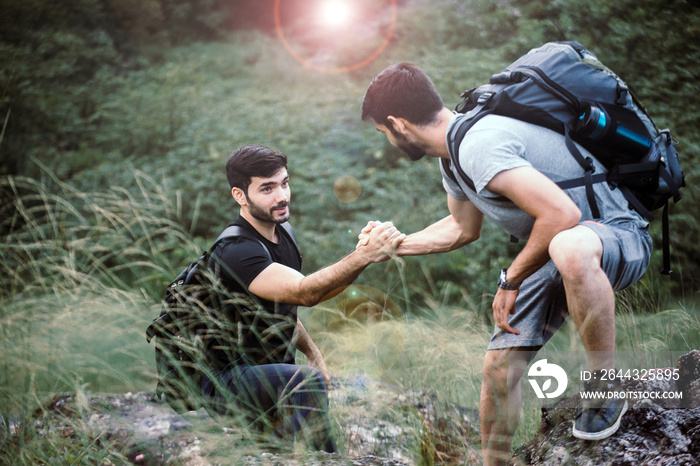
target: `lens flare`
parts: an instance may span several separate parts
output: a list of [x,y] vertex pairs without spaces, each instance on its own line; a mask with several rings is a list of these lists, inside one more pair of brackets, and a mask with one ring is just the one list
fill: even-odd
[[[377,47],[358,58],[354,57],[350,64],[324,66],[315,61],[313,55],[307,52],[301,53],[295,49],[299,44],[291,45],[295,42],[289,40],[282,23],[281,5],[283,0],[275,0],[274,7],[274,17],[277,34],[286,50],[296,59],[304,65],[319,71],[333,73],[345,73],[359,69],[373,62],[385,49],[389,44],[392,38],[394,29],[397,19],[397,0],[382,0],[388,3],[388,12],[390,16],[384,31],[379,34],[384,34],[383,40]],[[332,21],[343,18],[349,23],[342,28],[347,33],[352,30],[351,23],[357,23],[360,15],[353,10],[348,4],[348,0],[324,0],[329,4],[339,4],[346,5],[338,8],[347,8],[349,14],[343,14],[333,6],[319,5],[323,7],[314,11],[313,15],[319,15],[318,11],[330,11],[329,15]],[[373,24],[382,26],[381,18],[375,18]],[[333,30],[323,26],[327,33]],[[382,9],[386,12],[387,8]]]
[[348,3],[337,0],[327,0],[321,5],[318,17],[319,23],[327,27],[340,27],[350,23],[352,19],[352,10]]
[[338,200],[344,203],[351,203],[355,201],[359,198],[361,191],[361,186],[359,182],[354,176],[345,175],[338,178],[334,183],[333,190],[335,195]]

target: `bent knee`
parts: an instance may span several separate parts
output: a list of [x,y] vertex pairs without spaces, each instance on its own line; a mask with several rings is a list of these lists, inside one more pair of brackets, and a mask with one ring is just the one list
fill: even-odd
[[495,392],[505,392],[517,385],[527,364],[528,359],[524,352],[510,349],[487,351],[484,361],[482,372],[484,385]]
[[603,251],[602,242],[596,233],[592,230],[584,226],[579,226],[560,232],[551,241],[549,247],[549,253],[550,257],[562,275],[575,275],[592,268],[599,268]]
[[310,389],[316,388],[325,390],[326,387],[325,380],[322,373],[315,368],[308,366],[297,366],[298,368],[291,384],[295,386],[303,384],[305,388]]

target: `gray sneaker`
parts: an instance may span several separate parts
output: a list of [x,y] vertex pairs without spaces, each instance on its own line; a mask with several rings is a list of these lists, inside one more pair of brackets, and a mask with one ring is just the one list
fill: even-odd
[[[622,417],[628,409],[628,404],[626,400],[617,398],[602,398],[598,399],[583,399],[574,422],[572,432],[574,437],[586,440],[601,440],[610,437],[619,429]],[[586,386],[586,391],[591,392],[595,390],[607,393],[619,391],[619,384],[602,384],[597,387],[592,387]]]
[[626,400],[621,400],[617,399],[606,402],[606,406],[599,408],[581,408],[573,425],[572,433],[574,437],[586,440],[601,440],[610,437],[619,429],[622,416],[628,409],[628,404]]

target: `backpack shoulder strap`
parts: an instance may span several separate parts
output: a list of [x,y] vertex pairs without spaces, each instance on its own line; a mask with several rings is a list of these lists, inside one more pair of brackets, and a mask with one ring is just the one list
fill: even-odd
[[225,239],[235,237],[242,237],[253,240],[257,242],[262,245],[269,259],[272,259],[269,251],[267,247],[260,239],[256,237],[250,232],[244,228],[238,225],[231,225],[226,228],[219,236],[209,250],[209,254],[211,254],[219,243]]
[[[238,225],[231,225],[222,232],[212,246],[209,252],[211,254],[218,243],[225,239],[233,237],[243,237],[256,241],[262,245],[267,254],[268,258],[272,259],[267,247],[260,239],[256,237],[248,230]],[[293,229],[289,222],[285,222],[280,225],[290,238],[300,259],[302,257],[298,248],[295,234]]]
[[[463,171],[459,162],[459,149],[462,142],[467,133],[476,122],[492,112],[488,110],[483,110],[472,118],[466,119],[458,124],[459,126],[448,133],[447,137],[448,147],[448,152],[452,163],[461,179],[471,191],[476,192],[476,189],[472,179]],[[456,182],[453,172],[450,170],[449,161],[441,158],[441,162],[448,176],[452,181]],[[505,200],[508,198],[498,196],[497,200]]]
[[238,225],[230,225],[219,235],[214,244],[215,244],[226,238],[243,236],[249,238],[253,237],[245,229]]
[[289,235],[296,247],[296,239],[294,231],[289,222],[285,222],[280,225]]
[[291,239],[300,262],[302,261],[302,256],[298,248],[298,246],[295,234],[293,229],[289,222],[285,222],[280,225],[283,229],[288,235]]
[[[269,259],[272,260],[270,253],[265,244],[244,228],[238,225],[231,225],[226,228],[218,237],[209,249],[198,259],[180,273],[174,281],[182,279],[185,283],[190,279],[190,275],[195,273],[198,267],[194,264],[203,261],[207,263],[211,257],[212,253],[219,243],[225,239],[235,237],[244,237],[258,242],[263,248]],[[147,342],[149,343],[154,336],[157,336],[157,321],[167,314],[162,314],[152,322],[147,329]]]

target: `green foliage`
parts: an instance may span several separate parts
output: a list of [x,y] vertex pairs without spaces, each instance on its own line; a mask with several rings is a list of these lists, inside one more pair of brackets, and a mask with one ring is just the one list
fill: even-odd
[[2,206],[3,247],[2,252],[2,299],[11,299],[16,296],[39,296],[51,293],[56,284],[70,288],[109,286],[125,291],[143,289],[160,296],[163,281],[168,279],[184,257],[190,257],[196,249],[177,222],[177,216],[180,209],[163,190],[144,174],[136,172],[134,177],[141,190],[137,195],[117,186],[110,191],[88,193],[76,191],[73,187],[49,177],[41,181],[22,177],[9,177],[3,180],[0,189],[15,194],[15,202]]
[[0,406],[14,405],[26,395],[52,390],[69,390],[76,379],[96,387],[119,387],[148,386],[152,380],[152,359],[143,355],[147,349],[144,332],[148,322],[158,314],[164,287],[184,266],[200,254],[202,249],[177,223],[181,209],[161,187],[142,173],[131,173],[141,191],[133,193],[121,188],[97,192],[80,192],[46,172],[42,180],[19,177],[6,177],[0,187],[16,194],[14,203],[2,206],[3,247],[0,256],[0,323],[3,358],[0,368]]
[[[51,34],[46,41],[34,39],[34,48],[5,42],[4,51],[13,67],[4,70],[10,98],[0,103],[0,110],[11,111],[1,149],[19,161],[35,155],[63,180],[71,179],[77,190],[91,191],[113,186],[129,190],[139,188],[126,166],[136,168],[161,183],[179,208],[178,221],[193,235],[211,238],[236,215],[222,174],[226,155],[239,145],[253,142],[273,146],[290,154],[295,222],[303,246],[314,244],[314,250],[304,250],[306,272],[314,270],[352,249],[358,230],[368,219],[391,219],[405,231],[412,232],[447,214],[436,165],[428,163],[408,164],[367,125],[357,121],[363,89],[382,63],[348,74],[321,73],[303,66],[287,53],[277,39],[252,31],[233,35],[228,41],[147,50],[150,61],[124,61],[123,44],[98,31],[91,36],[86,31],[107,22],[106,13],[87,1],[77,12],[93,12],[98,19],[68,22],[65,29],[39,29],[36,34]],[[590,9],[586,2],[520,2],[517,7],[508,3],[472,2],[466,5],[448,0],[427,6],[417,2],[400,10],[393,43],[386,53],[389,60],[410,58],[428,71],[449,107],[457,104],[461,91],[484,82],[519,54],[545,40],[579,39],[628,80],[660,125],[671,126],[678,140],[688,180],[694,182],[698,135],[694,124],[697,81],[695,27],[671,14],[684,4],[678,0],[666,6],[606,2]],[[479,246],[436,258],[408,258],[400,273],[394,266],[387,277],[391,288],[400,289],[400,274],[420,295],[423,271],[429,269],[437,284],[452,282],[466,286],[474,298],[491,289],[495,267],[502,265],[518,250],[494,226],[487,224]],[[675,268],[684,279],[695,276],[696,241],[688,240],[695,228],[693,208],[697,188],[686,189],[686,199],[671,210]],[[333,183],[346,174],[355,177],[362,187],[358,200],[348,203],[335,198]],[[386,272],[377,266],[362,277],[367,284],[381,279]],[[64,82],[63,93],[47,92],[52,81]],[[41,121],[43,132],[17,125]],[[165,6],[152,3],[138,7],[165,12]],[[27,164],[21,171],[38,177],[37,169]],[[167,5],[176,14],[187,16],[175,3]],[[643,12],[654,10],[657,14],[643,19]],[[219,8],[212,2],[204,11]],[[139,10],[124,5],[133,15]],[[83,76],[74,86],[68,82]]]
[[520,2],[509,0],[496,2],[488,0],[475,0],[467,2],[456,0],[445,0],[437,2],[416,2],[413,6],[402,11],[402,26],[399,31],[400,37],[406,37],[415,44],[421,44],[427,54],[435,47],[445,46],[451,49],[464,47],[482,49],[492,49],[508,42],[517,30],[519,14],[518,6]]
[[[87,428],[89,412],[62,414],[59,408],[54,412],[37,410],[33,415],[28,413],[20,422],[26,421],[27,425],[16,424],[13,429],[17,432],[6,441],[0,442],[0,465],[67,464],[83,465],[96,464],[126,464],[130,462],[119,438],[105,438],[101,435],[96,435]],[[31,425],[45,427],[38,433]],[[78,397],[85,398],[85,394],[78,391]],[[5,429],[4,424],[0,429]]]
[[[653,316],[675,299],[693,299],[700,273],[697,216],[700,144],[698,86],[700,74],[700,9],[683,0],[595,1],[556,0],[400,2],[396,27],[390,45],[374,63],[350,73],[322,73],[306,67],[291,56],[271,32],[270,1],[138,2],[7,0],[0,18],[0,229],[0,316],[4,358],[0,400],[31,387],[51,390],[51,370],[61,368],[61,388],[81,376],[88,384],[106,380],[120,387],[143,386],[152,381],[143,361],[143,324],[153,317],[165,283],[190,261],[237,215],[223,174],[226,155],[241,144],[258,143],[280,149],[290,156],[293,220],[304,258],[304,272],[313,272],[353,250],[360,229],[370,220],[391,220],[403,231],[411,233],[448,214],[436,161],[407,162],[369,125],[358,120],[363,93],[372,77],[388,63],[410,59],[430,74],[448,107],[455,107],[462,91],[483,83],[522,53],[549,40],[578,40],[627,80],[659,126],[673,129],[688,183],[682,202],[671,207],[671,230],[674,276],[660,277],[660,221],[651,225],[656,248],[649,271],[638,285],[619,297],[619,306],[640,315],[645,327],[635,334],[633,317],[624,316],[623,342],[652,338],[650,349],[698,346],[691,334],[665,340],[652,332],[660,323],[673,322],[662,331],[677,335],[698,326],[692,318],[668,313]],[[447,382],[424,349],[443,339],[446,353],[467,334],[460,325],[453,335],[447,332],[461,318],[486,338],[496,270],[507,265],[523,244],[510,244],[507,235],[487,220],[479,243],[448,254],[407,258],[369,267],[357,281],[391,298],[405,315],[434,319],[439,323],[411,321],[408,330],[417,347],[406,349],[406,359],[383,373],[391,382],[431,388],[428,374],[437,376],[435,385]],[[353,177],[361,187],[356,201],[344,199],[333,190],[340,177]],[[339,356],[360,336],[327,336],[326,343]],[[69,360],[76,341],[85,341],[78,354],[99,353],[99,357]],[[68,322],[92,321],[87,342],[79,325],[67,332]],[[396,329],[376,328],[376,340],[386,342]],[[99,332],[100,309],[116,316]],[[105,377],[106,366],[134,367]],[[108,333],[126,327],[134,333]],[[356,53],[351,43],[339,50]],[[451,308],[470,309],[467,317]],[[241,28],[232,34],[227,23]],[[452,369],[455,362],[439,360]]]
[[[3,155],[1,172],[27,171],[23,163],[29,156],[49,152],[53,155],[61,151],[77,148],[77,140],[84,140],[83,135],[92,129],[85,119],[92,111],[94,103],[88,82],[96,67],[110,67],[123,59],[115,49],[111,38],[102,31],[74,29],[53,29],[37,27],[23,32],[22,37],[8,37],[0,43],[0,112],[4,117],[9,116],[4,137],[0,143],[0,150]],[[68,20],[57,14],[58,23]],[[34,5],[39,13],[44,10]],[[31,17],[31,12],[20,13]],[[48,24],[55,24],[53,18]]]

